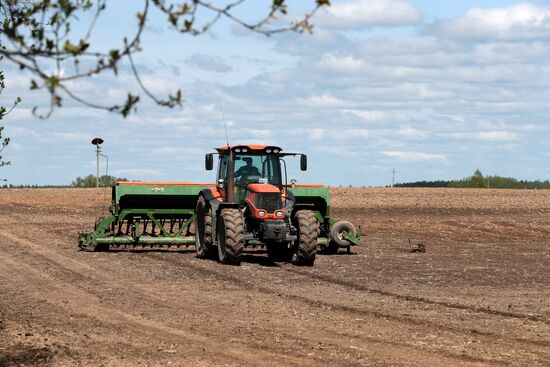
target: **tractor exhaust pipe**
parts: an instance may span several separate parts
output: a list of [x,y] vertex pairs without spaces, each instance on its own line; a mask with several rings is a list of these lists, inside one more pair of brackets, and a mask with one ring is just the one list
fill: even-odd
[[234,196],[235,191],[234,176],[234,154],[230,147],[228,145],[229,151],[229,156],[228,160],[226,180],[227,180],[226,189],[227,189],[226,196],[226,202],[234,203]]

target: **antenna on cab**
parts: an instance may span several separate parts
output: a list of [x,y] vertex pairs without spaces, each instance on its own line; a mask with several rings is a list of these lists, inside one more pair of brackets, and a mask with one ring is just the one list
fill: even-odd
[[222,122],[223,120],[225,130],[226,138],[227,147],[229,148],[230,145],[229,144],[228,131],[227,126],[224,115],[223,109],[221,103],[219,105],[222,117]]

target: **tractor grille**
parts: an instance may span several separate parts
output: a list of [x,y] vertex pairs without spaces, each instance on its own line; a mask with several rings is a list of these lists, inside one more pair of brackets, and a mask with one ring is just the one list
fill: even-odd
[[255,204],[256,208],[260,209],[264,209],[268,212],[271,213],[275,211],[283,208],[281,197],[281,193],[257,193],[255,196]]

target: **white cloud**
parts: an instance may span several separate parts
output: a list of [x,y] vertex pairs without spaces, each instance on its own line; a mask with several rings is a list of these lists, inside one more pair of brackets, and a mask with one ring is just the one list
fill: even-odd
[[308,139],[316,141],[323,140],[325,136],[325,129],[321,128],[315,128],[311,129],[308,129],[304,131],[302,136],[304,136],[305,135]]
[[353,129],[343,129],[333,130],[331,136],[333,140],[338,140],[342,141],[344,140],[348,141],[356,139],[363,139],[371,136],[371,131],[367,129],[351,128]]
[[434,161],[445,162],[446,160],[445,155],[439,154],[435,154],[422,152],[400,151],[384,151],[381,152],[383,156],[394,159],[400,162],[411,162]]
[[[315,55],[324,50],[333,50],[345,49],[353,46],[353,43],[344,35],[340,33],[316,27],[314,32],[310,34],[297,34],[287,33],[279,35],[275,37],[276,42],[275,47],[276,50],[293,55]],[[317,26],[317,21],[315,18],[314,22]]]
[[90,142],[93,137],[91,135],[83,133],[82,133],[61,132],[63,133],[54,133],[50,134],[51,138],[56,141],[67,142],[85,142],[89,140]]
[[550,38],[550,6],[538,6],[527,3],[522,3],[503,8],[493,8],[489,9],[475,8],[468,10],[464,16],[442,23],[440,28],[444,35],[458,38],[479,39],[505,40],[546,39]]
[[364,71],[366,64],[362,59],[358,59],[351,55],[345,56],[338,56],[331,54],[327,54],[319,61],[318,66],[321,69],[323,69],[329,72],[350,73],[355,73]]
[[453,133],[443,134],[444,137],[452,139],[461,140],[467,140],[480,141],[493,142],[514,141],[519,139],[519,134],[515,132],[505,131],[486,131],[484,132],[458,133]]
[[303,99],[299,99],[299,104],[322,109],[339,107],[344,106],[346,102],[331,95],[327,94],[313,96]]
[[202,149],[191,147],[166,146],[164,147],[157,148],[150,152],[151,155],[160,156],[183,156],[200,155],[205,152]]
[[379,122],[384,121],[388,119],[388,113],[383,111],[370,111],[347,109],[341,111],[345,114],[351,114],[369,122]]
[[201,54],[194,54],[185,60],[186,63],[192,66],[206,71],[210,71],[220,73],[224,73],[229,72],[233,70],[231,66],[227,65],[221,57],[209,55]]
[[316,16],[315,23],[321,27],[333,29],[353,29],[378,26],[398,26],[419,24],[422,20],[422,15],[416,8],[406,1],[400,0],[359,0],[355,1],[348,1],[343,3],[335,4],[325,9]]
[[398,130],[396,131],[397,135],[401,136],[406,139],[423,139],[427,136],[426,132],[418,130],[418,129],[411,127],[405,127]]
[[274,133],[270,130],[264,129],[266,130],[258,129],[246,129],[246,131],[245,132],[257,138],[268,138],[272,136],[273,134]]
[[113,173],[119,175],[132,175],[136,176],[143,175],[155,175],[160,173],[161,172],[157,169],[147,169],[143,168],[145,169],[123,169],[114,171]]

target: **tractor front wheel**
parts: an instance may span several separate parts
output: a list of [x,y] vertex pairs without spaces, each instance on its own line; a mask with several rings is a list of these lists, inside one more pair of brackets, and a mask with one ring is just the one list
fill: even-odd
[[244,244],[244,222],[242,214],[239,209],[231,208],[226,208],[221,211],[218,220],[217,230],[218,240],[218,253],[220,262],[225,264],[236,265],[240,265]]
[[292,262],[294,265],[305,266],[313,266],[315,260],[317,249],[317,242],[319,231],[319,223],[316,218],[314,211],[308,210],[299,210],[294,217],[294,224],[297,229],[297,239],[293,247]]

